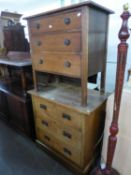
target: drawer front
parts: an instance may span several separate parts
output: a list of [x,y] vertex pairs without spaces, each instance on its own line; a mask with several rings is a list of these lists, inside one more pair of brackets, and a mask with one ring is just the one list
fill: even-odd
[[81,132],[79,132],[76,130],[72,128],[65,126],[64,127],[62,123],[61,126],[58,122],[58,121],[53,120],[53,116],[52,115],[52,119],[50,119],[44,116],[44,115],[42,116],[36,116],[35,121],[36,128],[38,127],[42,129],[46,132],[48,132],[55,137],[60,140],[64,143],[68,143],[68,145],[71,145],[75,147],[79,150],[81,149],[81,143],[82,139],[81,141],[82,136]]
[[74,11],[76,12],[71,12],[63,14],[60,14],[52,16],[41,17],[33,19],[32,18],[29,22],[29,25],[31,33],[31,34],[35,34],[44,32],[48,32],[64,30],[79,29],[81,28],[81,11]]
[[35,123],[36,127],[38,127],[45,130],[45,131],[53,133],[55,130],[55,126],[54,121],[47,117],[43,115],[44,116],[40,115],[42,116],[37,115],[37,114],[36,112],[35,119]]
[[42,129],[38,127],[37,126],[36,131],[37,139],[43,143],[54,149],[56,151],[70,160],[71,160],[79,165],[80,165],[81,159],[81,151],[79,151],[74,147],[68,145],[62,142],[58,139],[51,135],[50,133],[46,132]]
[[76,147],[70,146],[66,144],[61,142],[62,141],[57,140],[57,144],[55,146],[55,150],[61,154],[62,155],[63,155],[70,160],[74,162],[80,166],[81,164],[81,151],[76,149]]
[[40,128],[38,127],[36,127],[36,134],[37,140],[38,140],[47,145],[51,147],[51,148],[55,148],[56,147],[55,144],[55,140],[52,136],[52,135],[47,132],[46,132]]
[[33,105],[33,109],[36,116],[34,117],[38,117],[37,118],[43,115],[45,115],[43,116],[49,119],[53,118],[52,117],[52,115],[55,111],[54,112],[55,105],[54,104],[49,102],[46,100],[45,99],[33,96],[32,95]]
[[59,125],[70,127],[80,132],[81,132],[82,128],[82,122],[83,116],[80,114],[71,110],[71,109],[66,107],[66,108],[62,106],[56,104],[52,102],[47,101],[46,99],[33,96],[32,98],[33,100],[34,111],[36,114],[36,112],[40,114],[36,116],[38,116],[43,115],[51,119],[53,118]]
[[[81,141],[82,136],[81,127],[80,125],[78,129],[77,127],[77,122],[76,123],[74,121],[76,121],[73,117],[73,120],[72,119],[72,114],[71,115],[63,113],[65,114],[62,117],[62,113],[61,110],[59,115],[57,112],[58,108],[55,105],[53,111],[49,110],[51,109],[48,103],[46,102],[42,102],[40,98],[40,103],[38,99],[35,103],[36,104],[35,107],[36,108],[35,113],[35,123],[36,127],[38,127],[45,130],[45,131],[49,132],[60,140],[69,145],[72,145],[80,150],[81,149],[81,145],[82,139]],[[41,105],[46,105],[46,109],[42,109],[38,107]],[[81,120],[79,120],[79,124],[81,124]],[[74,117],[76,115],[74,114],[73,114]],[[71,124],[72,121],[74,122]],[[76,124],[75,126],[74,123]],[[69,125],[68,123],[69,121]]]
[[56,51],[69,52],[80,52],[81,50],[81,33],[79,32],[75,32],[73,33],[65,33],[57,34],[53,34],[47,35],[49,34],[43,35],[41,35],[32,37],[31,43],[32,51],[33,54],[38,54],[43,52],[44,51],[53,51],[58,52]]
[[32,57],[34,68],[34,69],[40,71],[49,72],[53,73],[66,75],[76,77],[80,77],[81,75],[81,68],[80,70],[81,60],[80,55],[68,54],[50,54],[42,53],[44,54],[39,54],[35,55],[35,53]]
[[69,146],[72,146],[76,148],[76,149],[80,151],[81,150],[82,138],[82,133],[70,127],[64,126],[63,124],[59,125],[57,121],[56,127],[56,131],[55,129],[56,134],[55,134],[58,139]]
[[82,124],[83,116],[79,113],[73,111],[69,108],[66,108],[62,106],[57,105],[55,109],[56,109],[56,115],[53,117],[56,117],[57,120],[60,125],[61,125],[62,122],[63,126],[67,126],[76,130],[80,132],[82,131]]

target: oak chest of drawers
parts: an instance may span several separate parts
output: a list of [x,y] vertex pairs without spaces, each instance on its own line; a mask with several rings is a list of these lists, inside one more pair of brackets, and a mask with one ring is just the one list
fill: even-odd
[[[77,90],[65,86],[57,91],[53,90],[49,92],[37,92],[33,90],[29,92],[32,94],[32,99],[35,119],[36,137],[36,141],[44,146],[45,145],[51,149],[55,151],[55,154],[77,170],[77,172],[86,172],[94,160],[98,152],[99,142],[101,138],[102,130],[104,121],[104,117],[105,103],[107,96],[105,95],[101,95],[97,92],[93,90],[89,91],[89,96],[90,102],[88,102],[88,107],[82,107],[79,100],[80,94],[75,95]],[[63,97],[63,93],[67,91],[68,88],[68,94],[65,94],[66,100]],[[72,94],[72,96],[69,95]]]
[[31,47],[31,53],[33,65],[33,69],[35,89],[31,91],[35,117],[36,135],[36,140],[55,154],[73,167],[79,172],[83,173],[87,171],[95,158],[98,142],[101,136],[102,132],[101,126],[104,120],[104,112],[105,102],[107,97],[95,91],[88,92],[87,85],[88,77],[95,75],[99,72],[101,72],[101,91],[104,90],[105,82],[106,60],[106,49],[108,22],[108,16],[112,11],[89,1],[74,5],[43,13],[26,18],[28,23]]
[[68,77],[72,77],[80,80],[81,88],[81,101],[82,105],[87,105],[87,94],[88,96],[87,87],[87,81],[89,77],[98,73],[101,72],[101,90],[104,90],[105,82],[106,53],[106,49],[108,25],[108,17],[111,11],[107,9],[97,5],[92,2],[87,2],[72,6],[58,9],[53,11],[47,12],[27,18],[28,22],[30,38],[31,45],[33,66],[35,87],[37,88],[38,83],[36,76],[37,72],[45,72],[54,74],[59,75],[63,75]]

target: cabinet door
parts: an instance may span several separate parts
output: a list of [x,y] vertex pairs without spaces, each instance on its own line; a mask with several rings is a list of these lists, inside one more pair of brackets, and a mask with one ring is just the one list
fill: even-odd
[[1,117],[6,120],[10,119],[9,118],[8,105],[6,96],[4,92],[0,91],[0,117]]
[[16,127],[23,131],[24,131],[25,125],[24,117],[25,117],[24,111],[25,111],[23,103],[17,99],[12,96],[7,96],[8,105],[9,107],[10,119],[10,123],[14,125]]
[[7,96],[7,99],[9,108],[10,120],[10,124],[17,129],[23,132],[27,135],[33,139],[34,139],[35,136],[34,131],[34,126],[33,115],[32,110],[31,99],[16,98],[15,96]]

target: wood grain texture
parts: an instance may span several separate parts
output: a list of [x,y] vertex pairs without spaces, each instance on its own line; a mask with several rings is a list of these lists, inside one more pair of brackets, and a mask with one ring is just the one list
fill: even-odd
[[[77,32],[72,32],[70,33],[61,33],[53,34],[51,33],[47,35],[32,36],[32,48],[34,53],[38,53],[44,51],[48,51],[53,52],[51,51],[58,52],[56,51],[63,52],[80,52],[81,50],[81,42],[80,44],[81,38],[81,33]],[[65,41],[67,41],[70,43],[65,44]]]
[[[103,114],[104,106],[105,108],[104,103],[101,104],[99,108],[98,108],[89,115],[80,112],[75,112],[74,109],[66,106],[60,105],[57,103],[45,98],[38,97],[33,95],[32,97],[35,116],[35,121],[36,131],[39,132],[38,135],[37,139],[43,143],[44,143],[51,147],[57,151],[64,156],[72,160],[73,162],[78,164],[82,169],[86,167],[92,158],[92,157],[96,152],[97,144],[101,136],[102,131],[100,126],[103,125],[104,118]],[[62,148],[66,148],[65,152]],[[47,138],[45,138],[46,133],[47,134]],[[79,154],[75,155],[78,151]],[[64,116],[63,118],[63,114],[67,114]],[[41,130],[42,131],[37,131],[37,130]]]
[[[107,14],[103,11],[86,6],[83,6],[77,9],[66,10],[61,13],[57,13],[45,16],[41,16],[34,18],[29,19],[28,24],[29,22],[30,39],[31,43],[33,64],[33,69],[35,72],[39,71],[44,72],[67,76],[75,78],[80,78],[81,82],[81,104],[85,107],[87,104],[88,91],[87,86],[88,77],[95,75],[99,72],[103,73],[101,81],[103,84],[102,86],[104,87],[105,78],[106,56],[106,45],[107,31],[108,25],[107,27],[108,12]],[[63,21],[65,18],[69,20],[69,24],[65,24]],[[35,77],[36,73],[34,73],[35,86],[37,89],[37,81]],[[36,20],[38,23],[38,29],[35,28]],[[69,60],[65,57],[69,54]],[[78,55],[82,58],[79,61]],[[68,63],[69,67],[62,66],[67,65]],[[52,27],[49,29],[50,24]],[[37,60],[36,57],[40,57]],[[61,25],[57,22],[59,21]],[[40,26],[44,26],[41,28]]]
[[[105,48],[107,24],[107,16],[110,12],[91,2],[87,2],[80,5],[71,6],[38,15],[28,18],[30,30],[30,37],[32,53],[34,76],[35,76],[41,73],[42,80],[40,82],[40,76],[36,76],[36,86],[42,85],[39,91],[32,91],[28,92],[32,95],[33,106],[35,115],[35,121],[37,136],[37,141],[51,151],[57,154],[57,156],[64,160],[73,167],[75,166],[77,170],[83,174],[88,171],[91,164],[94,160],[97,152],[97,144],[102,134],[101,127],[101,122],[103,125],[104,117],[103,112],[107,95],[101,94],[95,91],[91,91],[87,89],[87,82],[89,76],[105,71]],[[78,80],[76,84],[71,83],[71,80]],[[62,84],[62,78],[66,79]],[[68,80],[70,76],[70,81]]]
[[31,95],[41,97],[39,98],[44,98],[48,101],[50,100],[54,103],[56,103],[63,107],[67,107],[68,108],[67,113],[69,109],[70,109],[77,113],[79,113],[89,114],[90,116],[91,112],[92,112],[97,108],[103,103],[105,102],[109,94],[102,94],[99,92],[93,90],[89,90],[88,97],[88,105],[85,107],[81,106],[81,95],[80,90],[82,90],[78,87],[73,86],[65,84],[60,84],[58,85],[52,84],[52,87],[48,88],[49,87],[45,88],[45,91],[39,91],[31,90],[27,92],[31,94]]
[[63,155],[69,162],[69,160],[73,162],[79,166],[81,161],[80,156],[80,151],[79,151],[75,149],[70,145],[69,145],[66,143],[61,142],[60,140],[55,137],[54,137],[48,132],[46,132],[40,128],[37,128],[36,131],[37,137],[41,143],[45,144],[52,148],[58,153],[61,155]]
[[60,31],[77,29],[77,30],[81,29],[81,10],[75,10],[77,11],[69,12],[67,11],[66,13],[62,14],[53,14],[50,16],[46,16],[42,18],[40,17],[33,19],[29,21],[29,26],[31,29],[31,34],[32,34],[36,35],[40,33],[49,32]]
[[89,24],[88,26],[89,16],[88,17],[89,13],[87,6],[83,7],[82,12],[82,22],[81,20],[82,26],[82,62],[81,67],[82,65],[81,72],[81,84],[82,88],[81,95],[81,102],[83,106],[87,106],[87,86],[88,70],[88,66],[87,68],[88,62],[88,46],[87,48],[88,44],[88,30]]
[[34,67],[35,70],[38,71],[47,72],[56,74],[65,75],[73,77],[77,77],[80,78],[81,76],[81,55],[79,54],[71,54],[53,53],[47,52],[49,53],[44,52],[41,54],[39,53],[33,54],[32,59]]
[[36,114],[36,127],[38,127],[42,129],[46,132],[50,133],[52,136],[53,137],[57,138],[61,143],[66,144],[70,146],[75,147],[73,148],[79,151],[81,151],[81,132],[79,132],[76,130],[72,128],[67,126],[68,125],[64,126],[62,122],[60,125],[60,123],[54,120],[49,119],[51,118],[46,118],[45,116],[39,117],[37,117],[38,115]]
[[116,147],[117,141],[117,135],[119,131],[119,127],[118,124],[120,108],[121,102],[122,92],[124,80],[124,76],[126,64],[127,54],[128,49],[128,45],[126,42],[130,35],[129,33],[128,24],[128,20],[131,15],[131,14],[128,10],[128,6],[125,10],[125,6],[127,5],[124,5],[124,10],[121,16],[122,20],[122,24],[120,29],[119,32],[118,36],[120,40],[120,43],[118,44],[117,57],[117,61],[116,78],[115,91],[114,98],[113,111],[113,115],[111,123],[110,128],[109,127],[110,134],[108,138],[108,142],[107,155],[106,165],[104,169],[98,168],[98,167],[93,170],[92,175],[120,175],[120,173],[113,168],[112,165]]
[[[62,107],[60,107],[54,103],[48,102],[44,99],[35,97],[33,97],[33,103],[35,110],[35,120],[36,126],[37,126],[52,134],[52,135],[56,137],[60,140],[65,143],[68,142],[68,144],[73,146],[79,149],[81,149],[81,128],[82,130],[81,123],[81,116],[83,116],[79,114],[67,109],[68,112],[66,112],[66,109]],[[45,107],[46,105],[46,109],[42,109],[39,107],[43,105]],[[41,105],[38,105],[39,104]]]
[[[33,77],[34,87],[37,91],[37,80],[34,69],[34,65],[32,64]],[[30,49],[31,47],[30,51],[31,57],[32,59],[33,52],[32,52],[31,39],[31,29],[32,28],[28,27],[28,32],[30,40]],[[29,21],[27,21],[27,25],[29,26]]]
[[88,67],[89,70],[87,71],[91,74],[90,75],[96,74],[99,72],[105,72],[106,62],[106,44],[107,34],[108,24],[107,26],[108,19],[108,15],[100,11],[98,11],[94,9],[90,8],[89,11],[89,26],[88,43],[88,57],[89,62]]
[[92,159],[95,154],[95,153],[99,153],[99,148],[98,148],[102,138],[102,133],[104,128],[105,112],[105,103],[103,103],[100,107],[93,111],[89,116],[90,117],[85,117],[85,119],[83,123],[83,155],[83,162],[84,166],[86,166],[86,162],[88,162]]
[[[52,117],[50,116],[54,115],[53,120],[57,121],[59,124],[63,123],[63,125],[70,127],[72,127],[78,131],[81,131],[81,118],[82,114],[74,111],[72,109],[66,108],[67,107],[60,105],[62,106],[60,106],[53,102],[41,97],[35,96],[33,96],[33,104],[36,106],[34,106],[36,113],[40,113],[38,114],[38,118],[41,114],[42,117],[44,114],[44,117],[49,118],[51,119]],[[40,107],[41,105],[46,106],[46,109],[44,109]]]
[[104,171],[105,173],[111,175],[113,170],[112,168],[112,164],[114,156],[117,141],[117,137],[116,136],[118,133],[119,132],[118,123],[120,108],[122,93],[123,86],[124,80],[124,76],[126,64],[127,54],[128,49],[128,45],[126,42],[130,35],[129,33],[128,26],[128,20],[131,15],[129,11],[124,11],[121,16],[122,20],[122,25],[119,32],[119,36],[120,42],[118,45],[117,63],[116,78],[114,101],[113,112],[113,116],[110,128],[110,135],[108,139],[108,147],[107,156],[106,167]]
[[35,136],[34,132],[35,128],[34,130],[34,123],[32,107],[31,103],[31,99],[26,98],[28,99],[21,98],[20,100],[16,98],[15,99],[15,94],[12,93],[11,95],[7,94],[6,93],[7,101],[7,109],[9,112],[9,124],[16,129],[21,132],[25,134],[33,139],[34,139],[34,134]]

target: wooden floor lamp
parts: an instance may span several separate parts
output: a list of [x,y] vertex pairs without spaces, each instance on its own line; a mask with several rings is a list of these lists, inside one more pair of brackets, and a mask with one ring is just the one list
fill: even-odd
[[126,62],[127,55],[128,45],[126,42],[126,41],[129,37],[128,26],[128,20],[131,15],[131,14],[128,10],[128,4],[127,4],[125,5],[124,6],[124,11],[121,16],[122,20],[122,25],[118,35],[120,40],[120,42],[118,46],[117,63],[116,79],[115,92],[114,102],[113,111],[113,115],[112,122],[110,128],[110,135],[108,139],[107,159],[105,169],[101,169],[100,167],[94,169],[91,175],[119,175],[119,173],[115,170],[112,168],[112,164],[115,150],[117,141],[117,137],[116,136],[118,132],[118,124],[119,114],[121,99],[123,85],[124,77]]

